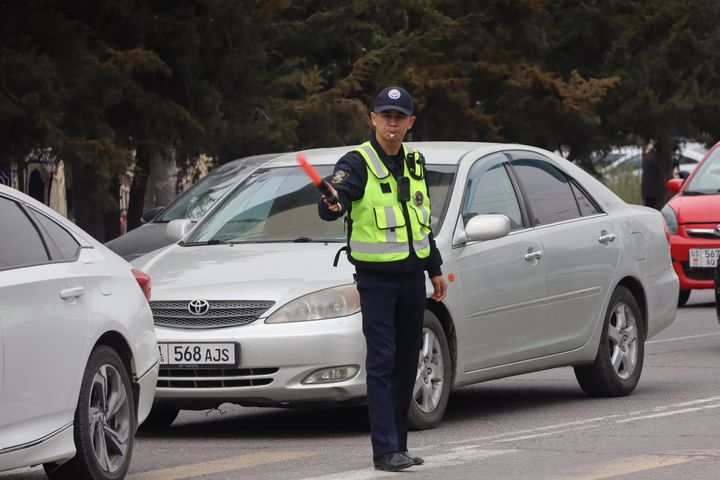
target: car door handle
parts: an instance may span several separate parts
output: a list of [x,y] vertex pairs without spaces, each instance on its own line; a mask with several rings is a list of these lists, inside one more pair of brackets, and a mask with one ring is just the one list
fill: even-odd
[[82,297],[85,293],[85,287],[75,287],[64,289],[60,291],[60,298],[66,300],[64,299],[77,298]]
[[527,261],[539,260],[543,255],[543,252],[539,250],[533,250],[528,252],[528,253],[524,255],[524,259]]
[[598,240],[600,243],[607,244],[614,241],[616,238],[615,234],[609,233],[602,231],[600,237],[599,235]]

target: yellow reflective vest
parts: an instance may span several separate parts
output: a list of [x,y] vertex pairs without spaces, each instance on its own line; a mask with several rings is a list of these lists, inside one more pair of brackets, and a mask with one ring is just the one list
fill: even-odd
[[[354,150],[363,157],[368,173],[368,178],[363,197],[352,202],[350,213],[352,224],[352,230],[349,242],[350,255],[353,259],[364,262],[390,262],[403,260],[409,257],[411,242],[417,258],[427,258],[430,253],[430,202],[427,192],[424,166],[420,164],[420,153],[403,145],[403,152],[406,160],[404,164],[404,177],[409,178],[409,201],[399,201],[398,196],[398,182],[384,164],[370,142],[366,142]],[[415,168],[412,172],[407,162],[412,163]]]

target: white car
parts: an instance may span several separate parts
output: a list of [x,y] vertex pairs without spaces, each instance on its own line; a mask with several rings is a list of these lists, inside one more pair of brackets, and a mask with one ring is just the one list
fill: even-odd
[[173,243],[166,235],[167,226],[171,222],[183,219],[188,219],[194,222],[200,220],[221,197],[255,168],[269,160],[278,156],[278,154],[262,154],[238,159],[227,163],[213,170],[182,193],[168,207],[158,207],[146,212],[143,216],[145,223],[139,227],[106,243],[104,245],[122,257],[129,262],[149,252]]
[[151,409],[158,374],[159,358],[151,311],[149,307],[150,280],[73,224],[40,203],[13,189],[0,185],[0,471],[42,464],[50,479],[122,479],[129,468],[137,425],[143,422]]
[[[662,216],[656,210],[627,204],[580,168],[549,152],[524,145],[432,142],[412,144],[426,156],[433,228],[449,287],[447,299],[441,303],[427,299],[422,351],[410,419],[414,428],[432,427],[442,419],[452,387],[559,366],[574,366],[579,385],[590,395],[618,396],[632,393],[641,375],[645,340],[668,326],[674,320],[678,290]],[[211,408],[225,402],[247,405],[292,406],[323,402],[363,402],[365,394],[364,344],[358,296],[353,280],[354,267],[338,251],[346,242],[346,222],[323,222],[318,216],[317,193],[290,153],[271,161],[238,186],[179,243],[137,259],[135,265],[152,275],[154,283],[153,309],[162,359],[155,406],[149,422],[171,424],[179,409]],[[353,147],[306,151],[306,157],[328,179],[337,159]]]

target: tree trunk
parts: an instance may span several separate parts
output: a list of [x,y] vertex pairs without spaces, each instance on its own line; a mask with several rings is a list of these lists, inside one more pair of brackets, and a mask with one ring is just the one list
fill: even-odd
[[119,179],[116,175],[113,179],[109,189],[113,199],[112,207],[103,212],[102,216],[103,220],[104,234],[104,241],[108,241],[112,239],[117,238],[120,234],[120,210],[119,206],[120,184]]
[[[675,144],[673,136],[670,131],[663,131],[658,135],[655,147],[657,154],[657,170],[656,174],[663,185],[674,176],[672,174],[675,149]],[[658,208],[662,207],[670,197],[669,191],[663,187],[662,194],[658,199],[659,204]]]
[[75,208],[75,223],[92,236],[99,241],[105,242],[105,231],[103,217],[103,212],[98,201],[98,197],[101,192],[97,192],[95,187],[94,176],[88,175],[84,168],[76,168],[75,165],[68,162],[72,169],[73,180],[74,184],[73,193],[73,204]]
[[137,147],[136,160],[131,187],[129,195],[129,202],[127,216],[127,230],[129,231],[141,225],[141,219],[144,207],[144,201],[150,167],[149,166],[149,150],[145,148]]
[[148,178],[145,196],[144,207],[145,211],[149,210],[156,207],[166,207],[176,198],[177,182],[177,170],[175,150],[172,148],[166,148],[150,157],[150,174]]

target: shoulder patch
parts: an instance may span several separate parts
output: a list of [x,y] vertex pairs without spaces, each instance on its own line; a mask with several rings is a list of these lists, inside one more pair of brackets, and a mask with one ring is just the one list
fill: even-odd
[[332,178],[331,181],[332,184],[341,184],[347,179],[349,175],[346,171],[338,169],[334,173]]

